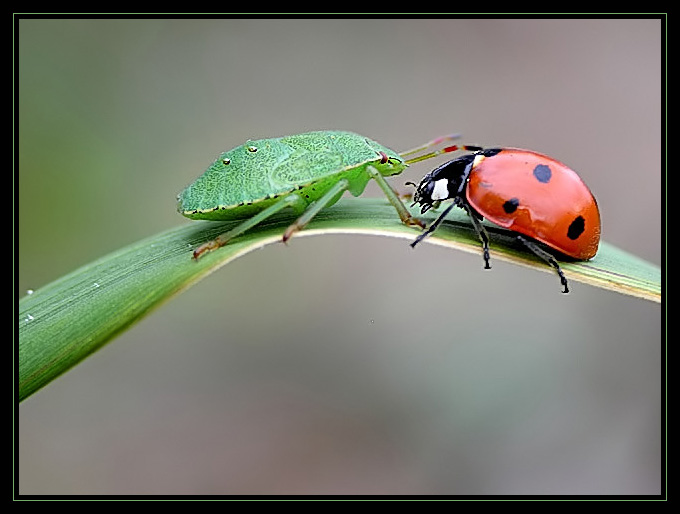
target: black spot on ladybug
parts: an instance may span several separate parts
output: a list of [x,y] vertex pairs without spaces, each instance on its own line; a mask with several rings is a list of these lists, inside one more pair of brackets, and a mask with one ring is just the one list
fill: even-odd
[[585,221],[583,217],[579,215],[572,222],[569,226],[567,233],[567,237],[572,240],[576,240],[584,232],[585,228]]
[[516,211],[516,210],[519,205],[519,200],[516,198],[511,198],[511,199],[504,202],[503,207],[504,211],[508,214],[510,214]]
[[550,181],[552,173],[550,167],[544,164],[539,164],[533,169],[533,174],[538,181],[542,183],[547,183]]

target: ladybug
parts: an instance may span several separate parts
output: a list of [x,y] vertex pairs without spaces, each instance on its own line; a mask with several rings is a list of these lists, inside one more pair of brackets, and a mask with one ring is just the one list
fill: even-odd
[[601,227],[597,202],[589,189],[576,172],[564,164],[548,156],[530,150],[511,148],[486,148],[466,145],[449,147],[442,151],[467,150],[473,152],[447,162],[426,175],[419,184],[413,197],[413,205],[420,204],[422,214],[446,200],[452,199],[453,203],[410,245],[414,247],[437,228],[453,207],[457,206],[466,210],[482,243],[485,268],[489,269],[489,238],[480,220],[484,219],[516,233],[516,237],[530,250],[554,268],[560,279],[565,294],[569,292],[567,280],[554,256],[540,246],[537,241],[562,254],[578,260],[588,260],[595,256],[598,249]]

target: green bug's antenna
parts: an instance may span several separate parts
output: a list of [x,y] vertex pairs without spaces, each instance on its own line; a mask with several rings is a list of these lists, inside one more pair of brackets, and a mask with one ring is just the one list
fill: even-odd
[[461,138],[463,134],[457,133],[452,133],[434,139],[426,143],[419,146],[403,152],[400,152],[400,155],[403,156],[410,155],[432,147],[438,145],[444,141],[456,140]]
[[[454,152],[459,150],[476,151],[480,151],[484,149],[476,145],[452,145],[423,154],[404,161],[404,163],[408,165],[435,157],[442,154]],[[453,133],[432,140],[420,146],[404,152],[400,152],[401,156],[411,155],[435,146],[445,141],[453,140],[461,138],[461,134]]]
[[[482,147],[471,145],[452,145],[423,154],[404,161],[404,163],[408,165],[435,157],[442,154],[454,152],[459,150],[478,151],[482,150]],[[445,141],[458,139],[463,136],[458,133],[452,133],[434,139],[424,144],[412,149],[400,153],[401,157],[411,155],[436,146]]]

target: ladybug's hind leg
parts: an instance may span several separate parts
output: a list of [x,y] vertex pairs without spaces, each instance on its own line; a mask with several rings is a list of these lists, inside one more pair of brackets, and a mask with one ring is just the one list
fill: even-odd
[[563,293],[568,293],[569,291],[567,280],[558,263],[552,255],[541,248],[533,242],[528,240],[518,234],[517,239],[536,255],[555,269],[560,279],[563,288]]

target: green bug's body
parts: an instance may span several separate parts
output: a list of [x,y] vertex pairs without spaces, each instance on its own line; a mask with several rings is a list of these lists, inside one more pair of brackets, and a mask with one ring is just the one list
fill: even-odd
[[[178,208],[183,215],[192,219],[229,220],[249,217],[271,205],[281,196],[295,192],[310,203],[318,199],[342,177],[347,178],[350,183],[349,191],[356,197],[362,193],[371,177],[366,172],[367,165],[374,165],[384,176],[399,173],[406,167],[397,153],[360,135],[347,132],[315,132],[279,138],[250,141],[241,146],[224,153],[206,170],[204,174],[180,194]],[[379,164],[381,159],[379,152],[384,152],[389,158],[398,160],[399,164]]]
[[303,215],[284,233],[284,242],[296,231],[304,227],[318,211],[335,203],[346,190],[356,197],[362,193],[370,179],[376,180],[398,212],[403,222],[409,224],[421,224],[413,218],[383,177],[401,173],[408,165],[398,153],[358,134],[340,131],[319,131],[285,137],[252,141],[224,153],[193,183],[178,196],[178,211],[190,219],[226,220],[249,219],[215,240],[205,244],[194,252],[195,258],[207,251],[217,248],[285,207],[290,207]]

